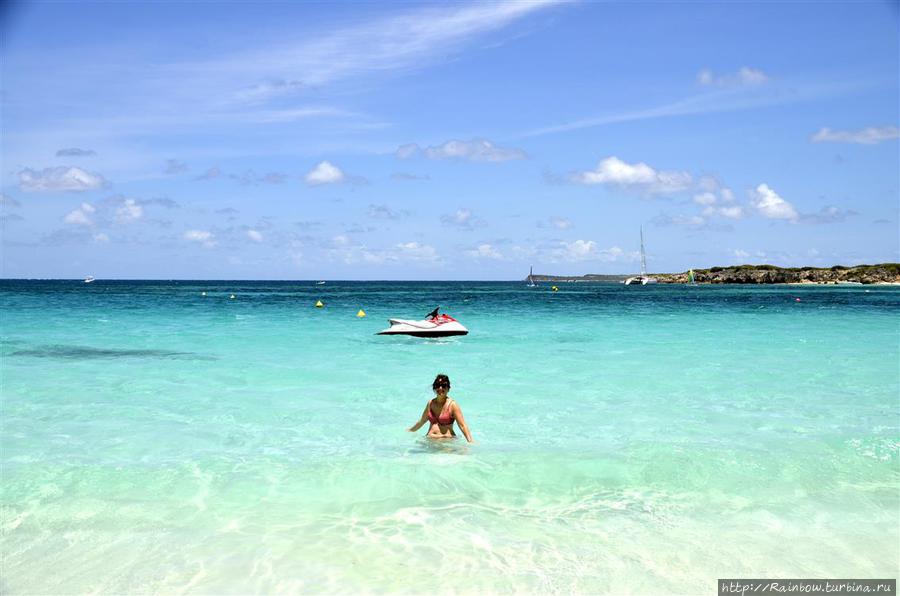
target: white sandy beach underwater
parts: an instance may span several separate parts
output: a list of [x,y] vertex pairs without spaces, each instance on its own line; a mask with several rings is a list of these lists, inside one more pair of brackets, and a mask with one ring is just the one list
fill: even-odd
[[[2,511],[3,593],[15,594],[84,593],[345,593],[366,592],[513,593],[711,593],[718,577],[896,577],[898,573],[898,328],[900,293],[893,287],[650,287],[629,290],[618,284],[577,284],[555,293],[511,283],[329,283],[326,290],[301,283],[3,282],[1,287],[3,393]],[[434,444],[404,431],[421,413],[437,371],[448,374],[478,443]],[[375,337],[389,316],[419,316],[437,304],[470,327],[470,336],[439,340]]]

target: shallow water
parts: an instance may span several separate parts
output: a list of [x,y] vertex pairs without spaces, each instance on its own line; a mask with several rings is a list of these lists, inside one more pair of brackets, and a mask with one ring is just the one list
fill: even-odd
[[[415,591],[462,592],[709,592],[717,577],[897,577],[900,557],[900,289],[891,287],[625,287],[619,284],[564,284],[558,292],[511,283],[116,282],[0,282],[2,403],[2,593],[142,592],[189,593]],[[404,431],[420,416],[436,373],[448,373],[477,443],[430,441]],[[469,336],[436,340],[377,336],[389,317],[418,318],[439,304],[471,329]]]

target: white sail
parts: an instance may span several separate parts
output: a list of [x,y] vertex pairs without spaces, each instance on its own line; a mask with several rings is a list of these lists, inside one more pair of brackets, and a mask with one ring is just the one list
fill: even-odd
[[646,266],[646,260],[643,236],[642,225],[640,228],[640,247],[641,263],[640,274],[642,277],[647,275]]
[[658,283],[658,280],[647,275],[646,266],[646,258],[643,237],[642,225],[640,231],[640,254],[641,258],[640,265],[640,274],[629,278],[624,281],[624,285],[645,285]]

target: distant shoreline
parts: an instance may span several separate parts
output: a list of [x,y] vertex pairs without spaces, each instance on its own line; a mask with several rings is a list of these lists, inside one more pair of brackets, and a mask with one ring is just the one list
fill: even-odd
[[[854,284],[873,285],[900,285],[900,263],[883,263],[874,265],[862,265],[851,267],[838,265],[828,268],[805,267],[795,268],[784,268],[772,265],[744,265],[693,270],[695,284],[783,284],[806,285],[850,285]],[[531,276],[535,282],[556,283],[587,282],[623,282],[630,275],[605,275],[589,274],[581,276],[535,275]],[[679,273],[652,273],[647,275],[664,284],[689,284],[689,271]]]

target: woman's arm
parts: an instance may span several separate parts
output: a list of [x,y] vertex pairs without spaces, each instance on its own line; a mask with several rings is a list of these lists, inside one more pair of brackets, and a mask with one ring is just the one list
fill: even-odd
[[430,402],[427,403],[419,420],[417,423],[408,429],[409,432],[415,432],[424,425],[428,418],[428,410],[430,406]]
[[472,436],[466,423],[461,409],[455,401],[454,401],[452,405],[452,410],[457,423],[462,432],[469,443],[473,442]]

